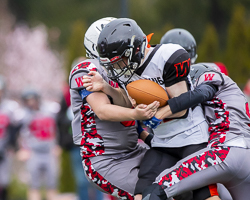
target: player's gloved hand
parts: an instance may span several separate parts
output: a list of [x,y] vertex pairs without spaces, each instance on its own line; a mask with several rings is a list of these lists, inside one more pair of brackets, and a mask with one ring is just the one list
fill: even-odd
[[141,134],[144,130],[141,125],[139,120],[137,120],[137,127],[138,137],[139,139]]
[[147,120],[143,120],[143,123],[148,127],[152,129],[155,129],[162,121],[163,120],[156,118],[155,116],[153,117],[152,118]]

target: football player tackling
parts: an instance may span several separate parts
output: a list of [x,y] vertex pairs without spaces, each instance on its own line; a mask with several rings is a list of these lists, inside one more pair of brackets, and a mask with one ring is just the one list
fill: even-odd
[[174,102],[165,108],[165,112],[174,113],[186,108],[194,106],[201,102],[205,109],[205,116],[209,123],[209,132],[210,136],[208,146],[202,150],[199,151],[178,162],[175,166],[162,172],[158,177],[155,183],[144,191],[143,196],[145,200],[150,200],[165,199],[168,197],[174,196],[187,190],[191,190],[208,184],[217,183],[222,183],[229,191],[234,200],[239,200],[248,199],[250,194],[249,188],[250,186],[250,126],[249,128],[250,120],[249,107],[245,96],[235,82],[230,78],[222,73],[217,71],[213,68],[202,64],[194,64],[191,69],[190,74],[196,90],[190,91],[170,100]]
[[[125,99],[118,86],[118,84],[107,78],[106,72],[100,65],[97,59],[99,55],[96,50],[97,39],[104,26],[115,18],[103,18],[93,23],[86,32],[84,42],[88,57],[91,58],[79,63],[73,67],[69,77],[70,92],[71,96],[72,110],[74,114],[74,118],[72,122],[73,138],[74,142],[79,148],[82,159],[83,166],[87,179],[99,189],[104,192],[125,200],[132,200],[134,195],[134,190],[138,177],[139,166],[144,155],[147,149],[138,144],[138,134],[136,129],[137,125],[134,119],[148,119],[154,116],[159,105],[158,101],[148,105],[139,105],[134,109],[113,105],[113,103],[126,105],[131,108],[130,102]],[[88,92],[83,85],[82,77],[91,72],[98,71],[104,80],[103,84],[110,84],[113,89],[110,95],[109,90],[105,91],[108,95],[102,92]],[[139,137],[144,140],[148,135],[143,132]]]
[[[112,21],[104,28],[99,37],[97,47],[100,58],[100,62],[106,69],[110,78],[120,84],[124,89],[129,82],[141,79],[149,79],[154,81],[163,87],[172,98],[177,96],[190,90],[190,83],[187,77],[190,69],[190,58],[188,53],[179,45],[174,44],[158,45],[155,47],[148,48],[146,37],[134,20],[124,18],[120,18]],[[140,199],[142,191],[155,180],[156,176],[160,174],[165,168],[169,168],[176,164],[179,160],[207,146],[208,137],[208,127],[203,114],[202,108],[199,105],[182,111],[167,117],[167,113],[163,113],[159,118],[153,117],[149,120],[144,120],[144,123],[154,129],[154,136],[151,142],[152,148],[147,151],[141,164],[139,175],[139,179],[135,190],[136,198]],[[199,200],[218,198],[216,188],[214,188],[215,192],[211,192],[212,186],[206,186],[193,191],[194,196],[193,199]],[[94,88],[100,83],[90,83],[86,80],[86,86],[88,90],[95,91]]]

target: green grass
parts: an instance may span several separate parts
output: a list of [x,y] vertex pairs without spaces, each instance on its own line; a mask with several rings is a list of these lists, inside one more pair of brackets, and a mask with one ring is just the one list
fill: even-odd
[[26,200],[27,186],[26,184],[20,182],[16,176],[14,176],[11,181],[10,187],[8,189],[9,200]]

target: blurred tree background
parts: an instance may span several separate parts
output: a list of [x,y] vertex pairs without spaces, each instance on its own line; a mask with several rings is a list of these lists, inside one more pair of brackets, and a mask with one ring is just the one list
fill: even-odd
[[[166,31],[173,28],[183,28],[188,30],[195,38],[198,46],[197,50],[198,56],[197,62],[223,62],[228,68],[230,77],[242,88],[250,77],[250,35],[250,0],[191,0],[187,1],[177,0],[111,0],[107,1],[99,0],[45,0],[41,1],[37,0],[0,0],[0,72],[6,75],[5,71],[12,68],[11,64],[4,61],[6,49],[8,49],[9,43],[5,42],[7,37],[19,27],[25,25],[26,30],[28,26],[32,32],[37,27],[43,26],[43,32],[46,28],[47,34],[46,39],[48,40],[46,44],[59,60],[54,62],[57,66],[52,73],[56,74],[60,69],[63,73],[60,78],[66,82],[73,62],[78,56],[85,56],[85,51],[83,45],[84,34],[90,24],[99,19],[105,17],[128,17],[134,19],[146,34],[155,33],[150,43],[154,44],[158,43]],[[25,50],[30,53],[35,51],[35,44]],[[62,168],[62,172],[71,173],[66,164]],[[72,188],[65,189],[65,185],[61,185],[61,191],[66,192],[73,190]],[[68,155],[64,152],[63,154],[64,158],[62,163],[67,163]],[[18,68],[26,67],[19,62]],[[61,88],[60,81],[57,81],[59,90]],[[25,81],[25,73],[22,76]],[[16,38],[17,34],[12,36]]]
[[[109,16],[116,17],[129,17],[135,19],[139,25],[144,30],[145,34],[155,33],[150,43],[158,43],[162,35],[171,28],[182,28],[186,29],[192,33],[196,39],[198,48],[198,61],[209,62],[219,61],[225,63],[229,70],[230,76],[242,87],[250,75],[249,63],[250,35],[249,19],[250,17],[250,0],[229,0],[225,1],[219,0],[212,0],[208,1],[202,0],[189,0],[187,3],[180,0],[170,0],[166,1],[160,0],[119,0],[121,1],[113,0],[106,1],[98,0],[93,1],[91,0],[45,0],[41,1],[35,0],[25,0],[21,1],[17,0],[3,0],[7,2],[8,7],[15,18],[15,24],[22,23],[26,23],[31,27],[43,23],[48,27],[49,39],[51,46],[64,55],[66,72],[70,71],[68,68],[76,56],[85,55],[84,49],[82,47],[84,34],[87,28],[91,23],[100,18]],[[60,34],[56,40],[53,35]]]

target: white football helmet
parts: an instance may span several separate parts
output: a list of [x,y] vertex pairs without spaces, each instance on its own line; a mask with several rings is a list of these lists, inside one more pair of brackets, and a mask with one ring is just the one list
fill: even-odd
[[98,38],[103,28],[110,22],[116,19],[116,18],[111,17],[107,17],[98,20],[91,24],[87,31],[86,31],[84,39],[84,44],[86,51],[86,57],[93,59],[100,57],[97,51],[97,44]]

